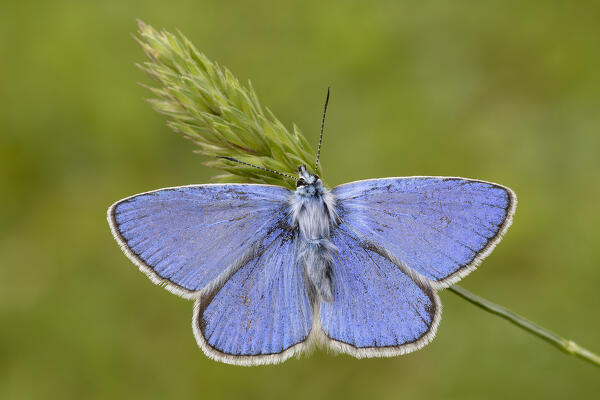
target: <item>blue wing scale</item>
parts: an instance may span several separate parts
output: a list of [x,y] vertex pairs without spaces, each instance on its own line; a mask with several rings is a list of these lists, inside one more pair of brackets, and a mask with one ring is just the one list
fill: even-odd
[[429,342],[435,334],[440,316],[439,299],[429,284],[417,275],[408,270],[403,271],[389,259],[384,249],[379,248],[367,239],[358,236],[342,225],[336,231],[331,240],[337,249],[332,267],[332,277],[334,296],[334,301],[330,303],[325,302],[321,303],[321,322],[323,330],[333,348],[360,357],[386,356],[406,353],[417,349]]
[[411,178],[387,178],[353,182],[336,187],[332,191],[338,200],[339,214],[343,223],[385,248],[405,265],[433,282],[436,288],[447,287],[474,269],[480,260],[490,252],[510,225],[516,204],[516,198],[510,189],[496,184],[480,181],[456,178],[415,177]]
[[197,341],[207,355],[218,360],[234,364],[251,365],[281,362],[304,349],[305,342],[311,331],[313,311],[306,291],[304,269],[296,254],[295,231],[278,229],[272,232],[257,250],[257,254],[242,265],[220,286],[198,299],[195,306],[193,327]]
[[126,255],[156,282],[166,284],[167,288],[184,297],[192,297],[214,280],[264,238],[282,221],[286,221],[287,201],[291,192],[287,189],[275,186],[231,184],[227,185],[199,185],[163,189],[134,196],[115,203],[108,211],[108,219],[113,233]]

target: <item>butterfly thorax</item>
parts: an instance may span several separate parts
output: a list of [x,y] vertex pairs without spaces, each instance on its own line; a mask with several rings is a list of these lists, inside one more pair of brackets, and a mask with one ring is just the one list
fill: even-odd
[[317,175],[310,175],[302,165],[299,169],[299,177],[296,190],[290,201],[290,207],[292,223],[298,234],[298,245],[297,254],[304,267],[309,286],[309,293],[319,294],[324,301],[333,301],[333,296],[331,278],[331,266],[333,259],[333,252],[335,248],[331,242],[331,231],[337,223],[337,214],[335,210],[335,196],[325,188]]

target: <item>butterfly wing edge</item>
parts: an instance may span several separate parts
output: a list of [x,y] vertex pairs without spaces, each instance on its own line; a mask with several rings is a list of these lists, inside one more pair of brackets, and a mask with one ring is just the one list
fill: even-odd
[[364,358],[388,358],[408,354],[421,349],[432,341],[435,337],[441,320],[442,304],[435,290],[431,290],[431,297],[436,307],[436,312],[429,330],[422,336],[413,342],[406,343],[398,346],[374,347],[363,347],[359,348],[346,343],[329,338],[324,332],[321,332],[322,338],[319,340],[324,343],[328,349],[335,353],[344,353],[359,359]]
[[255,355],[236,355],[224,353],[212,347],[207,341],[203,334],[199,323],[204,303],[202,297],[199,297],[195,300],[192,321],[192,327],[194,335],[198,345],[207,357],[213,360],[231,365],[246,366],[271,365],[279,364],[293,357],[297,357],[310,354],[316,347],[316,343],[322,340],[321,336],[325,336],[316,328],[314,319],[316,315],[313,310],[313,324],[309,334],[306,339],[278,353]]

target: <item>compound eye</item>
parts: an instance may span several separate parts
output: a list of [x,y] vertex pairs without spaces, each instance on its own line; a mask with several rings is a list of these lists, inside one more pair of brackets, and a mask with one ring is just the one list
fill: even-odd
[[318,175],[314,174],[316,175],[314,175],[315,181],[320,179]]
[[296,183],[296,187],[305,186],[307,185],[306,181],[302,178],[298,179]]

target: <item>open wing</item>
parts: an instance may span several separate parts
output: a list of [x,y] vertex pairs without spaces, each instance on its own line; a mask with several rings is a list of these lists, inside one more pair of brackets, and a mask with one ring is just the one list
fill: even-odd
[[487,182],[460,178],[412,177],[408,178],[387,178],[353,182],[336,187],[332,191],[337,198],[339,211],[342,222],[386,249],[405,265],[432,281],[435,288],[448,287],[475,269],[481,260],[491,252],[511,223],[516,204],[516,198],[512,190],[503,186]]
[[439,299],[427,280],[408,269],[393,263],[394,257],[367,239],[354,233],[347,226],[341,225],[334,231],[332,242],[337,248],[332,266],[333,302],[321,302],[320,315],[323,332],[330,347],[357,357],[373,357],[392,356],[407,353],[418,349],[433,339],[440,319],[441,309]]
[[137,195],[116,202],[108,209],[108,221],[114,236],[126,255],[157,284],[163,284],[171,291],[183,297],[190,298],[196,297],[197,293],[242,259],[249,257],[268,235],[279,226],[287,223],[287,201],[291,192],[285,188],[268,185],[230,184],[184,186],[158,190]]
[[198,344],[209,357],[226,363],[244,365],[271,364],[281,362],[305,349],[311,329],[313,311],[306,290],[304,269],[296,254],[296,231],[286,230],[272,231],[257,250],[256,255],[247,261],[220,285],[202,295],[196,302],[194,311],[193,324],[194,331]]

